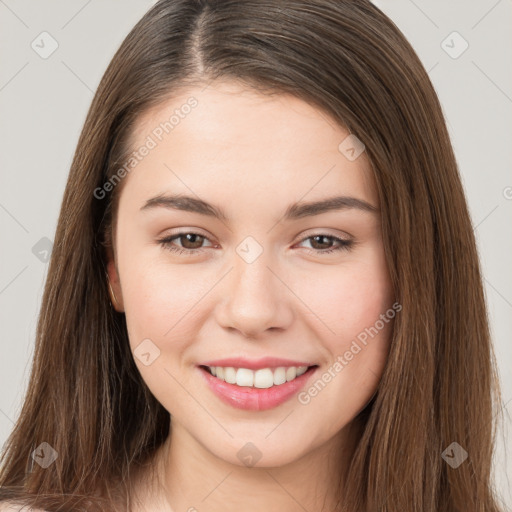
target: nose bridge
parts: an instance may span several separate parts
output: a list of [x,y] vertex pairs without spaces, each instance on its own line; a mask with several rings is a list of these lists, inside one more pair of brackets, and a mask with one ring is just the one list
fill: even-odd
[[233,259],[233,268],[227,281],[226,299],[223,303],[222,323],[226,326],[233,327],[245,333],[250,333],[254,335],[271,327],[283,327],[290,317],[285,311],[289,309],[283,293],[284,286],[276,276],[275,262],[271,259],[271,250],[264,250],[263,246],[252,237],[247,237],[236,249]]
[[260,244],[257,245],[253,240],[242,242],[236,249],[236,255],[233,262],[234,266],[232,278],[232,286],[231,295],[241,307],[245,303],[253,307],[256,306],[262,312],[264,309],[271,310],[271,302],[275,299],[275,295],[278,291],[275,286],[276,283],[272,281],[273,275],[269,269],[273,264],[271,260],[269,250],[264,250]]

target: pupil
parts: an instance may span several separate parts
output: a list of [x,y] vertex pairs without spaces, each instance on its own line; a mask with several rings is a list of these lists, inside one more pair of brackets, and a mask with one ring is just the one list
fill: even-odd
[[[194,240],[196,237],[200,240],[196,240],[196,245],[198,242],[200,247],[201,243],[201,240],[199,239],[203,238],[199,235],[195,234],[186,234],[185,236],[187,240],[194,244]],[[191,236],[192,240],[190,238]]]
[[[323,239],[327,239],[328,238],[323,235],[317,235],[313,237],[315,241]],[[328,242],[324,242],[323,246],[324,245],[327,244],[328,246]],[[319,241],[320,245],[322,245],[321,241],[320,243]]]

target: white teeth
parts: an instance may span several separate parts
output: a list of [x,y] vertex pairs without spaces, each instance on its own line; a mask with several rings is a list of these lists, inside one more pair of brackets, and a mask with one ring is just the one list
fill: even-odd
[[235,368],[231,367],[226,367],[224,370],[224,379],[227,383],[234,384],[236,383],[236,372]]
[[254,381],[254,372],[251,370],[243,368],[239,368],[237,371],[236,376],[236,385],[241,386],[251,386],[252,388]]
[[273,377],[273,371],[267,368],[265,369],[260,369],[254,372],[254,387],[259,388],[268,388],[274,386]]
[[297,377],[305,373],[306,372],[308,367],[306,366],[302,366],[297,368]]
[[280,385],[295,379],[305,373],[309,367],[301,366],[299,367],[279,367],[275,369],[267,368],[261,369],[254,371],[250,369],[229,367],[208,367],[213,375],[222,380],[228,383],[240,386],[262,388],[260,389],[269,388],[276,385]]
[[296,378],[297,370],[297,368],[295,367],[290,367],[286,369],[286,380],[289,381],[290,381]]
[[278,385],[282,384],[286,382],[286,370],[284,367],[280,367],[274,370],[274,385]]

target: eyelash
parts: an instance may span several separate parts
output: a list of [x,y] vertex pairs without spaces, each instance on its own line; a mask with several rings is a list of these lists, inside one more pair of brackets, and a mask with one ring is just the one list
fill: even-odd
[[[164,248],[172,252],[192,256],[198,253],[203,252],[203,248],[195,249],[188,249],[175,246],[170,244],[172,241],[188,234],[196,235],[206,240],[210,240],[205,236],[195,232],[183,232],[158,240],[158,241]],[[301,243],[312,238],[320,236],[326,238],[331,239],[339,243],[338,247],[330,249],[323,250],[307,249],[308,253],[324,255],[340,251],[349,251],[356,243],[352,240],[346,240],[330,235],[320,233],[311,235],[301,240],[299,243]]]

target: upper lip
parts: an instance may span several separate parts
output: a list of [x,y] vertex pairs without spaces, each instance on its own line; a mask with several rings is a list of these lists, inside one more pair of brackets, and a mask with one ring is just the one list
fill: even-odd
[[309,362],[289,360],[287,359],[272,357],[265,357],[258,359],[248,359],[241,357],[237,357],[233,358],[228,358],[208,361],[201,364],[200,366],[221,367],[226,367],[245,368],[255,370],[266,368],[289,367],[293,366],[297,367],[304,366],[314,366],[314,364]]

